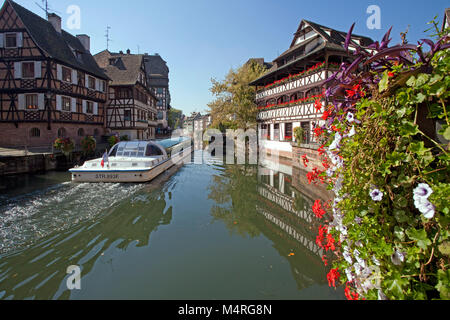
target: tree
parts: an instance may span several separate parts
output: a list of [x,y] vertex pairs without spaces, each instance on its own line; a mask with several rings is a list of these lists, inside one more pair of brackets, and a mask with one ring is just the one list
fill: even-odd
[[180,110],[173,108],[171,108],[168,112],[168,125],[173,129],[177,129],[180,125],[181,120],[183,112]]
[[255,97],[256,89],[248,84],[264,74],[267,69],[255,61],[251,60],[235,71],[232,68],[226,77],[222,82],[211,78],[212,86],[210,90],[216,99],[208,104],[213,121],[212,126],[217,128],[222,127],[236,127],[244,129],[254,126],[256,122],[257,108],[255,101]]

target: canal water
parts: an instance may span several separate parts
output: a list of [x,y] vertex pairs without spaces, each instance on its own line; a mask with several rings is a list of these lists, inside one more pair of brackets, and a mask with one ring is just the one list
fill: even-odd
[[[55,172],[42,175],[11,177],[0,182],[0,299],[142,299],[193,300],[202,299],[313,300],[344,299],[343,291],[329,288],[326,279],[327,270],[321,261],[322,251],[315,243],[315,236],[318,225],[311,210],[312,200],[291,185],[294,178],[291,169],[266,160],[259,165],[226,165],[217,160],[198,164],[201,154],[195,153],[190,163],[173,169],[147,184],[74,184],[70,182],[70,175],[63,172]],[[73,264],[81,268],[81,290],[69,290],[67,268]]]

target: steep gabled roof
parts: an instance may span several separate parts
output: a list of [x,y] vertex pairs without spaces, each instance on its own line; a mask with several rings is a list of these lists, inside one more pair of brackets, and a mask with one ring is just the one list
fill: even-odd
[[[139,79],[139,76],[143,62],[143,55],[129,54],[120,54],[112,53],[106,50],[95,55],[94,58],[98,64],[105,72],[112,81],[110,85],[114,86],[135,85]],[[115,59],[113,64],[110,63],[110,59]]]
[[[345,52],[344,46],[347,32],[338,31],[334,29],[306,20],[302,20],[292,41],[289,49],[284,52],[274,60],[273,67],[262,76],[249,84],[252,85],[256,85],[268,77],[272,76],[278,72],[287,68],[291,67],[297,63],[308,58],[324,49],[329,49],[335,51]],[[360,45],[364,47],[373,43],[373,40],[367,37],[353,34],[352,37],[352,42],[359,42]],[[306,28],[310,28],[313,33],[311,36],[298,43],[297,44],[297,39],[304,33]],[[287,63],[278,63],[290,56],[292,59]],[[304,50],[301,48],[308,48]]]
[[[92,56],[90,52],[86,50],[78,38],[63,30],[60,35],[54,28],[51,23],[11,0],[6,0],[5,4],[9,3],[12,7],[25,26],[28,32],[36,44],[50,57],[70,66],[84,71],[99,78],[107,80],[108,78],[99,67]],[[76,50],[80,55],[78,59],[74,54],[72,49]]]

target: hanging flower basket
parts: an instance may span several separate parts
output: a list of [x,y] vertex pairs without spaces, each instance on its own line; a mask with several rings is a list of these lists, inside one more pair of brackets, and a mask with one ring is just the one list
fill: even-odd
[[55,149],[60,151],[65,155],[67,156],[71,154],[71,153],[74,149],[75,145],[72,139],[68,138],[57,138],[54,143],[54,147]]

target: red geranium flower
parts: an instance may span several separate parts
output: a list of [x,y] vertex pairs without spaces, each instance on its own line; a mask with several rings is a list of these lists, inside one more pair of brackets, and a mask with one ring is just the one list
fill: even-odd
[[338,281],[340,277],[340,275],[338,271],[338,268],[337,268],[330,270],[330,271],[327,276],[327,279],[330,287],[336,287],[336,281]]

